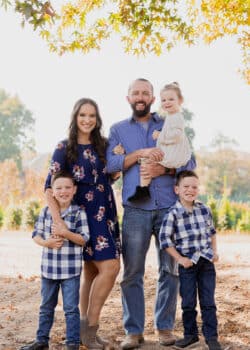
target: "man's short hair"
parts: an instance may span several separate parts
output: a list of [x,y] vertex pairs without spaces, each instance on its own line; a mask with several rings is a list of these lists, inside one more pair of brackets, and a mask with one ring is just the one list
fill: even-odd
[[148,80],[144,78],[138,78],[136,79],[132,82],[130,84],[128,89],[128,93],[130,91],[131,87],[134,83],[134,82],[139,81],[145,82],[149,84],[151,88],[152,92],[152,96],[154,93],[154,89],[152,83]]
[[198,179],[200,178],[198,176],[194,171],[190,170],[184,170],[180,172],[176,175],[176,180],[175,185],[178,186],[180,184],[181,180],[187,177],[194,177]]

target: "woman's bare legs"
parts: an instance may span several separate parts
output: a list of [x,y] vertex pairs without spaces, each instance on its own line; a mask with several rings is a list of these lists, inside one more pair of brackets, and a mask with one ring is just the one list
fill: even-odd
[[92,261],[88,261],[84,262],[82,278],[81,277],[80,296],[80,310],[81,318],[85,318],[87,317],[87,313],[89,301],[89,297],[91,288],[93,281],[97,275],[98,274],[98,270]]
[[88,322],[90,326],[97,325],[99,322],[99,318],[101,310],[106,300],[112,289],[120,268],[120,263],[119,259],[111,259],[109,260],[97,261],[85,262],[84,274],[81,286],[80,307],[82,317],[87,316]]

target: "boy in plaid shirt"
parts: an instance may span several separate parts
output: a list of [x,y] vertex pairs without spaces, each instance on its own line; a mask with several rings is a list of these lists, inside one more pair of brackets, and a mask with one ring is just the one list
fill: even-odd
[[61,212],[65,225],[61,225],[53,222],[48,207],[43,208],[36,223],[32,236],[35,242],[43,247],[41,268],[42,272],[41,287],[41,293],[42,299],[39,316],[39,324],[35,341],[25,346],[21,347],[21,350],[47,350],[49,347],[49,334],[53,324],[54,313],[58,300],[58,294],[61,286],[63,301],[63,305],[66,321],[66,350],[78,350],[80,342],[80,320],[78,304],[79,304],[79,287],[82,264],[82,253],[83,247],[89,238],[89,231],[85,211],[78,206],[71,203],[76,192],[76,186],[71,175],[65,172],[59,172],[54,175],[52,183],[52,190]]
[[198,291],[202,320],[202,330],[209,350],[222,350],[218,341],[216,309],[214,294],[215,293],[216,275],[214,264],[219,258],[217,253],[216,244],[216,232],[213,225],[212,216],[209,208],[202,203],[196,200],[198,195],[199,185],[198,176],[192,171],[182,171],[177,176],[175,190],[180,199],[170,208],[163,220],[160,232],[160,242],[161,248],[166,250],[178,263],[180,283],[180,293],[182,300],[182,317],[184,329],[184,338],[175,342],[175,347],[180,348],[184,348],[199,341],[196,317],[197,289]]

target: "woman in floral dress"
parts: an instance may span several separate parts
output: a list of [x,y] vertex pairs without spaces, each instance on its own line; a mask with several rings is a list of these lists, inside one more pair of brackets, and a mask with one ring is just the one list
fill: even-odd
[[81,330],[81,342],[90,349],[104,349],[105,341],[96,335],[101,309],[113,286],[120,267],[120,241],[116,207],[110,181],[110,176],[106,173],[105,156],[107,142],[101,133],[102,122],[97,104],[92,99],[82,98],[76,102],[72,112],[68,139],[63,141],[58,144],[53,154],[49,173],[46,182],[46,198],[52,214],[53,220],[62,223],[57,205],[52,195],[50,185],[53,174],[61,170],[66,170],[72,173],[78,188],[75,197],[76,204],[85,209],[87,215],[90,233],[90,240],[86,245],[83,253],[84,257],[83,277],[80,292]]

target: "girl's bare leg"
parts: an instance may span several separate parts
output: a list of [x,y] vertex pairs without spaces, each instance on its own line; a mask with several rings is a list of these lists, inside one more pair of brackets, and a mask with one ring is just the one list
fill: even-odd
[[[151,177],[147,177],[140,172],[140,185],[141,187],[145,187],[149,185],[151,182]],[[143,165],[144,164],[145,164],[149,162],[149,159],[145,158],[141,158],[140,160],[142,167]]]

